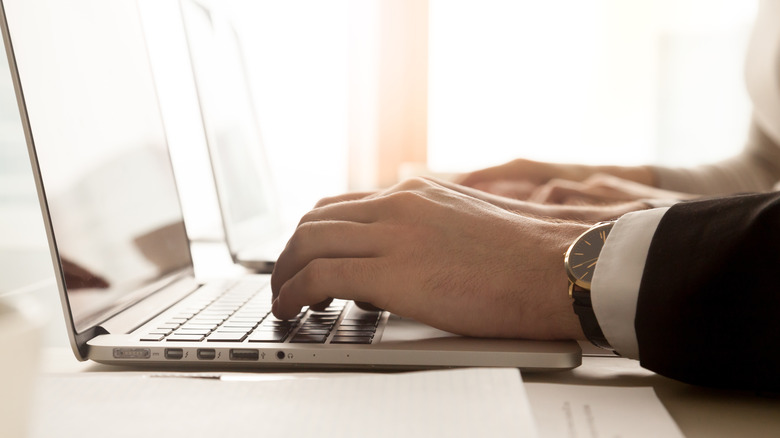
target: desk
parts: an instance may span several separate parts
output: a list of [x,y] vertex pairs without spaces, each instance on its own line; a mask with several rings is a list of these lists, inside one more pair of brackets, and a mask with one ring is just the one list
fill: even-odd
[[[684,384],[663,377],[641,368],[636,361],[613,357],[584,357],[582,366],[570,371],[543,373],[524,373],[523,378],[526,383],[537,383],[621,387],[652,387],[683,433],[689,438],[704,437],[780,437],[780,397],[766,397],[744,392],[707,389]],[[42,372],[51,374],[60,373],[120,373],[139,370],[77,361],[68,346],[55,289],[53,283],[48,285],[46,293],[51,316],[49,341],[42,354]],[[230,263],[222,245],[199,245],[196,267],[200,277],[205,278],[222,275],[226,272],[236,273],[238,268]]]
[[[692,386],[668,379],[641,368],[636,361],[611,357],[584,357],[582,366],[573,370],[560,372],[523,374],[523,380],[528,383],[546,383],[624,387],[653,387],[661,401],[675,420],[685,436],[690,438],[733,437],[780,437],[780,398],[764,397],[745,392],[716,390]],[[77,361],[68,347],[49,347],[43,352],[42,373],[89,373],[102,372],[119,373],[139,370]]]

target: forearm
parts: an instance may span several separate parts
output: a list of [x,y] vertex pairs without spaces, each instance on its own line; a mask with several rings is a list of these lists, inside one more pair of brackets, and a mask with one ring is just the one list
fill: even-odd
[[656,166],[652,168],[658,187],[670,190],[707,195],[723,195],[741,193],[769,191],[780,178],[780,146],[763,132],[758,125],[754,123],[751,128],[748,143],[741,153],[732,157],[715,163],[698,166],[676,168]]

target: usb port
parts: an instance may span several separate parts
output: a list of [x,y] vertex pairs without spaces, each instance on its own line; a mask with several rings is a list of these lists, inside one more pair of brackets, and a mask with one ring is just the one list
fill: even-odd
[[238,360],[255,361],[259,360],[259,354],[258,350],[246,349],[230,349],[230,360]]
[[197,358],[200,360],[211,360],[215,359],[216,355],[216,353],[214,349],[198,349],[197,352]]
[[179,348],[166,348],[164,354],[165,358],[168,359],[178,360],[183,358],[183,349]]

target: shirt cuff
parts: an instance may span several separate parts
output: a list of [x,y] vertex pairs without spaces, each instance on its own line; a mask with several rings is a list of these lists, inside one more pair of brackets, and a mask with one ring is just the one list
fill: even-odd
[[653,208],[670,207],[675,204],[682,201],[678,199],[640,199],[639,201]]
[[669,207],[665,207],[629,213],[620,218],[611,231],[599,256],[591,286],[591,299],[595,315],[605,337],[612,347],[622,356],[639,360],[639,351],[634,322],[640,284],[650,244],[659,222]]

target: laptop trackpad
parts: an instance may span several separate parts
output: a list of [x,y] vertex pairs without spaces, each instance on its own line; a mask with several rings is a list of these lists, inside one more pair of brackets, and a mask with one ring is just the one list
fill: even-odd
[[405,318],[392,314],[389,317],[380,341],[381,342],[417,341],[431,339],[458,337],[460,336],[431,327],[412,319]]

